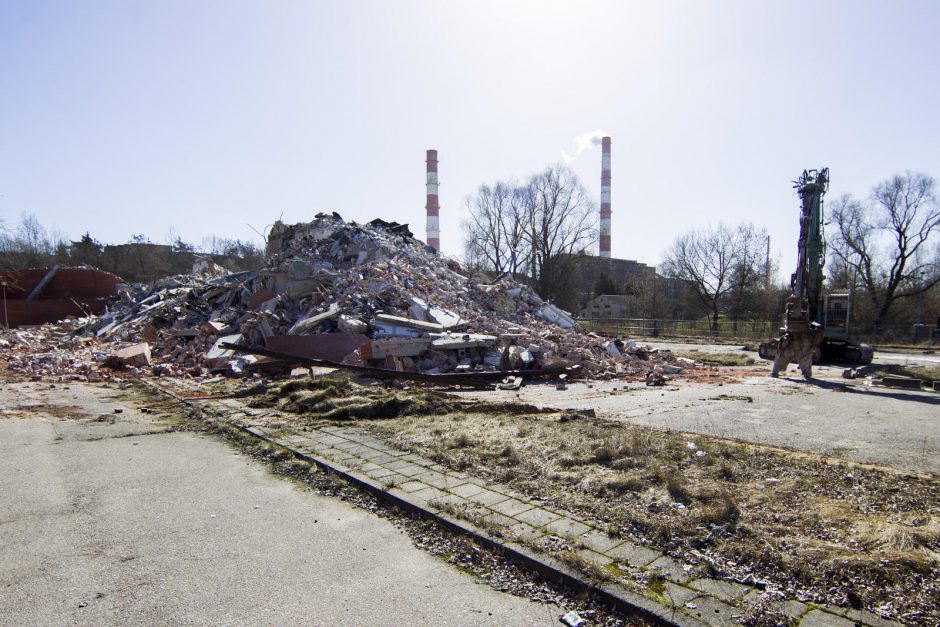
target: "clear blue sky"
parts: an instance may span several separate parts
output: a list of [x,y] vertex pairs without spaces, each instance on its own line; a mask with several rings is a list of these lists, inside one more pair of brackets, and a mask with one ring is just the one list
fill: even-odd
[[[195,243],[212,234],[249,240],[279,217],[293,223],[327,210],[361,222],[377,217],[409,223],[424,238],[424,158],[427,147],[439,149],[443,253],[460,254],[463,199],[482,182],[528,175],[575,152],[575,136],[601,128],[613,137],[613,255],[656,264],[676,234],[712,223],[750,221],[767,228],[786,277],[794,260],[798,205],[789,183],[805,168],[829,166],[833,175],[830,193],[866,195],[872,184],[906,168],[940,177],[940,3],[927,1],[517,2],[391,2],[0,0],[0,215],[10,225],[26,211],[72,239],[87,231],[103,242],[124,242],[137,232],[164,242],[171,230]],[[589,148],[570,162],[589,190],[599,195],[599,147]]]

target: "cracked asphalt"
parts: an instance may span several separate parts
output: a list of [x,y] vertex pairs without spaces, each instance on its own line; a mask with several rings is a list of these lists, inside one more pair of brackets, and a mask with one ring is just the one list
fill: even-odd
[[556,623],[557,608],[499,592],[413,546],[409,538],[389,522],[339,500],[323,497],[268,472],[265,466],[210,436],[173,430],[158,414],[145,414],[122,401],[117,390],[65,384],[7,384],[0,388],[0,589],[0,623],[7,624],[342,624],[347,625],[460,624],[534,625]]

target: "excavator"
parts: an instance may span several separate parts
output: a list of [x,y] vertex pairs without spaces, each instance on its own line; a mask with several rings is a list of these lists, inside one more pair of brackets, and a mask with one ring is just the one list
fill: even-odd
[[829,187],[829,168],[816,170],[805,170],[793,184],[801,200],[800,228],[797,269],[791,278],[791,293],[786,303],[783,325],[779,338],[763,343],[759,347],[759,357],[773,360],[771,375],[776,377],[792,363],[796,363],[805,378],[812,377],[812,363],[836,363],[869,364],[873,358],[873,348],[849,338],[851,303],[849,292],[825,293],[823,289],[823,269],[825,261],[825,244],[823,232],[823,198]]

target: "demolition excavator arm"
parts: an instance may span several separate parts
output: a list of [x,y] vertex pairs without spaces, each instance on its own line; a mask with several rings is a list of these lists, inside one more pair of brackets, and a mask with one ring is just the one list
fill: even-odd
[[823,291],[823,270],[825,262],[825,243],[823,229],[823,198],[829,186],[829,169],[823,168],[818,170],[805,170],[793,184],[801,201],[800,224],[797,267],[791,278],[791,293],[786,304],[782,334],[778,339],[762,344],[759,350],[761,357],[774,360],[771,375],[775,376],[784,371],[790,363],[796,363],[805,377],[810,378],[812,371],[812,363],[819,360],[870,363],[873,355],[871,348],[852,341],[846,337],[847,319],[845,328],[833,327],[831,338],[827,328],[827,305],[829,301]]

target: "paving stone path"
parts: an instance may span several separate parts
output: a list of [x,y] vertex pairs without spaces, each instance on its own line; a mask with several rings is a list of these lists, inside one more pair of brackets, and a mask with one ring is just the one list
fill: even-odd
[[[764,592],[750,586],[708,578],[693,578],[690,574],[692,568],[654,548],[611,536],[590,522],[527,498],[503,486],[448,469],[430,460],[395,448],[365,431],[353,426],[328,426],[294,431],[270,426],[280,414],[269,409],[253,409],[234,399],[211,401],[226,406],[225,419],[286,447],[321,459],[343,471],[368,477],[392,494],[405,496],[409,501],[432,511],[455,514],[488,531],[499,529],[502,535],[533,547],[554,537],[566,540],[581,557],[608,571],[643,571],[661,576],[663,583],[661,592],[649,590],[648,594],[663,605],[711,625],[731,625],[746,612],[748,606],[761,600]],[[775,608],[798,620],[801,626],[849,627],[856,625],[883,627],[898,625],[869,612],[829,606],[823,607],[794,600],[775,601]]]

